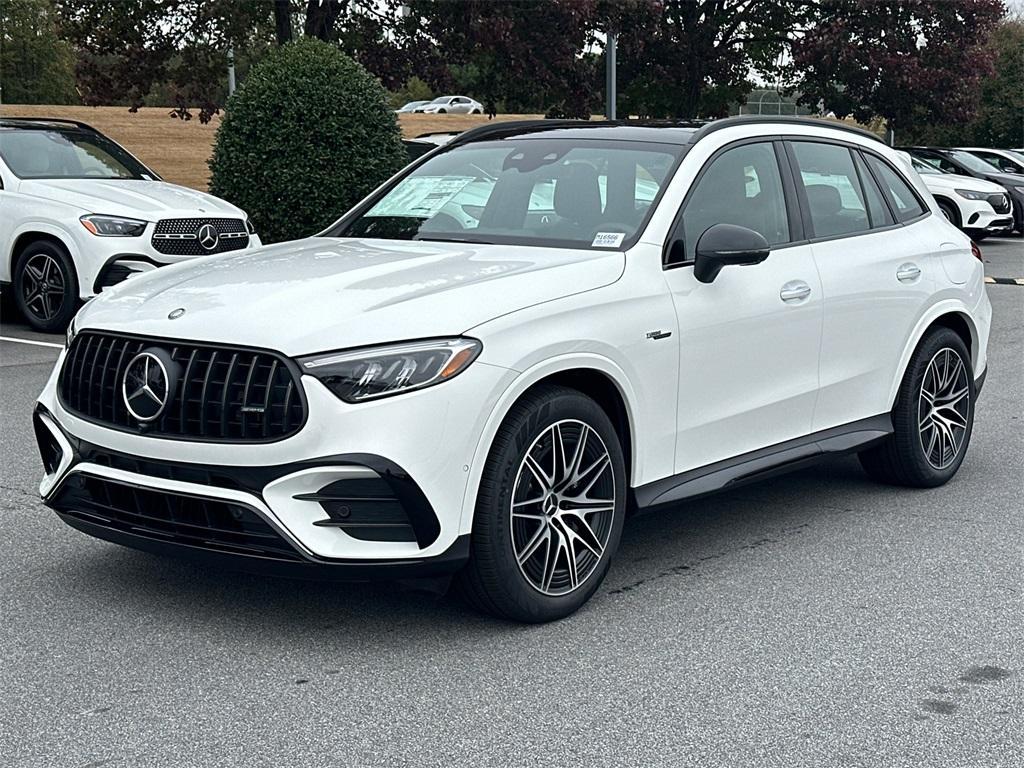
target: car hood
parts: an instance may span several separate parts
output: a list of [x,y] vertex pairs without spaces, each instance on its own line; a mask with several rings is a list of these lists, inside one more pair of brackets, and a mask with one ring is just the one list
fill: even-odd
[[[623,252],[494,245],[327,238],[311,238],[240,253],[203,257],[145,273],[106,291],[85,306],[75,321],[78,328],[93,328],[178,339],[228,343],[268,348],[295,355],[394,341],[460,334],[488,320],[529,306],[610,284],[621,276],[624,266]],[[186,312],[172,321],[168,314],[182,307]]]
[[244,217],[244,213],[232,204],[206,193],[161,181],[122,179],[113,180],[87,179],[33,179],[22,181],[18,191],[24,194],[61,202],[81,209],[83,213],[94,213],[136,217],[151,221],[171,215],[199,216],[205,214],[217,216]]
[[988,194],[996,194],[1005,193],[1006,189],[1000,185],[986,180],[951,174],[927,174],[919,174],[928,190],[936,190],[951,191],[957,189],[963,189]]
[[985,178],[1006,188],[1013,187],[1024,187],[1024,175],[1018,174],[999,173],[986,173]]

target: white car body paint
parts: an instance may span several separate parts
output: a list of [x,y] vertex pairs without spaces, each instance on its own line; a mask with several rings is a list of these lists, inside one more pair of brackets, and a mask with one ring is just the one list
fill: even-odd
[[[62,356],[38,401],[50,414],[47,428],[122,453],[153,460],[239,467],[280,465],[345,454],[375,454],[404,467],[423,492],[441,523],[438,539],[422,550],[412,542],[367,542],[313,524],[316,504],[294,498],[347,471],[331,466],[300,470],[266,484],[262,496],[246,499],[304,552],[320,558],[370,561],[430,559],[471,531],[480,478],[493,438],[507,412],[524,392],[551,375],[574,370],[596,371],[613,383],[625,404],[631,447],[629,482],[634,488],[812,433],[889,412],[912,351],[929,326],[942,315],[957,314],[970,326],[975,377],[984,374],[991,310],[969,239],[946,221],[920,178],[888,147],[859,134],[813,125],[759,121],[712,130],[689,149],[635,244],[624,250],[315,237],[244,253],[206,257],[134,278],[91,301],[77,317],[76,332],[94,330],[273,350],[289,357],[416,339],[465,335],[482,341],[481,356],[459,375],[440,385],[367,402],[345,403],[312,375],[301,376],[309,417],[300,432],[275,442],[229,444],[160,438],[106,427],[78,416],[56,395]],[[697,175],[716,152],[738,140],[778,137],[827,139],[872,151],[902,170],[930,210],[905,225],[821,241],[805,241],[778,248],[760,265],[725,268],[712,284],[696,281],[691,264],[663,269],[663,249],[680,207]],[[185,490],[157,477],[137,475],[129,479],[149,487],[229,498],[222,489],[199,486]],[[42,481],[44,497],[64,482],[63,472],[114,476],[109,467],[61,467]],[[794,304],[780,300],[780,290],[794,280],[806,283],[811,293]],[[911,279],[899,278],[909,263],[920,271]],[[187,310],[179,320],[167,317],[178,306]]]

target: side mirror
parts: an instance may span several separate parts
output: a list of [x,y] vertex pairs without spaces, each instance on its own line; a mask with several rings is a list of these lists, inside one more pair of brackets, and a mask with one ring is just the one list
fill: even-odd
[[751,265],[763,262],[769,256],[770,248],[766,240],[760,233],[744,227],[724,223],[711,226],[698,239],[695,252],[694,275],[697,280],[703,283],[712,283],[723,267],[734,265]]

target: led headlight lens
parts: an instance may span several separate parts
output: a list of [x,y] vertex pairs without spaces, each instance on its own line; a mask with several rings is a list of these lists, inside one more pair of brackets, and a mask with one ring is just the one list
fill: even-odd
[[256,235],[256,230],[250,219],[246,217],[245,222],[246,231],[247,231],[249,235]]
[[955,189],[956,194],[966,199],[973,200],[985,200],[989,195],[985,193],[969,190]]
[[94,235],[99,236],[130,237],[142,236],[148,222],[134,219],[93,214],[80,217],[81,224]]
[[344,401],[354,403],[402,393],[434,385],[453,378],[467,368],[480,353],[482,345],[478,340],[469,338],[451,338],[405,343],[345,352],[319,354],[297,359],[302,372],[316,377],[336,395]]

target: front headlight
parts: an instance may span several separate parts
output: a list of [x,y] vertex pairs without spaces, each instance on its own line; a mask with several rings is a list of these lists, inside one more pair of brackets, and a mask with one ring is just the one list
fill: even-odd
[[250,219],[247,217],[245,220],[245,224],[246,230],[249,235],[256,235],[256,230]]
[[142,236],[148,222],[127,218],[93,214],[80,217],[81,224],[94,235],[99,236],[130,237]]
[[986,200],[989,195],[985,193],[969,190],[955,189],[956,194],[966,199],[973,200]]
[[302,372],[317,378],[342,400],[352,403],[370,400],[424,388],[449,380],[465,370],[479,354],[482,348],[481,341],[469,338],[451,338],[430,340],[308,356],[297,359]]

